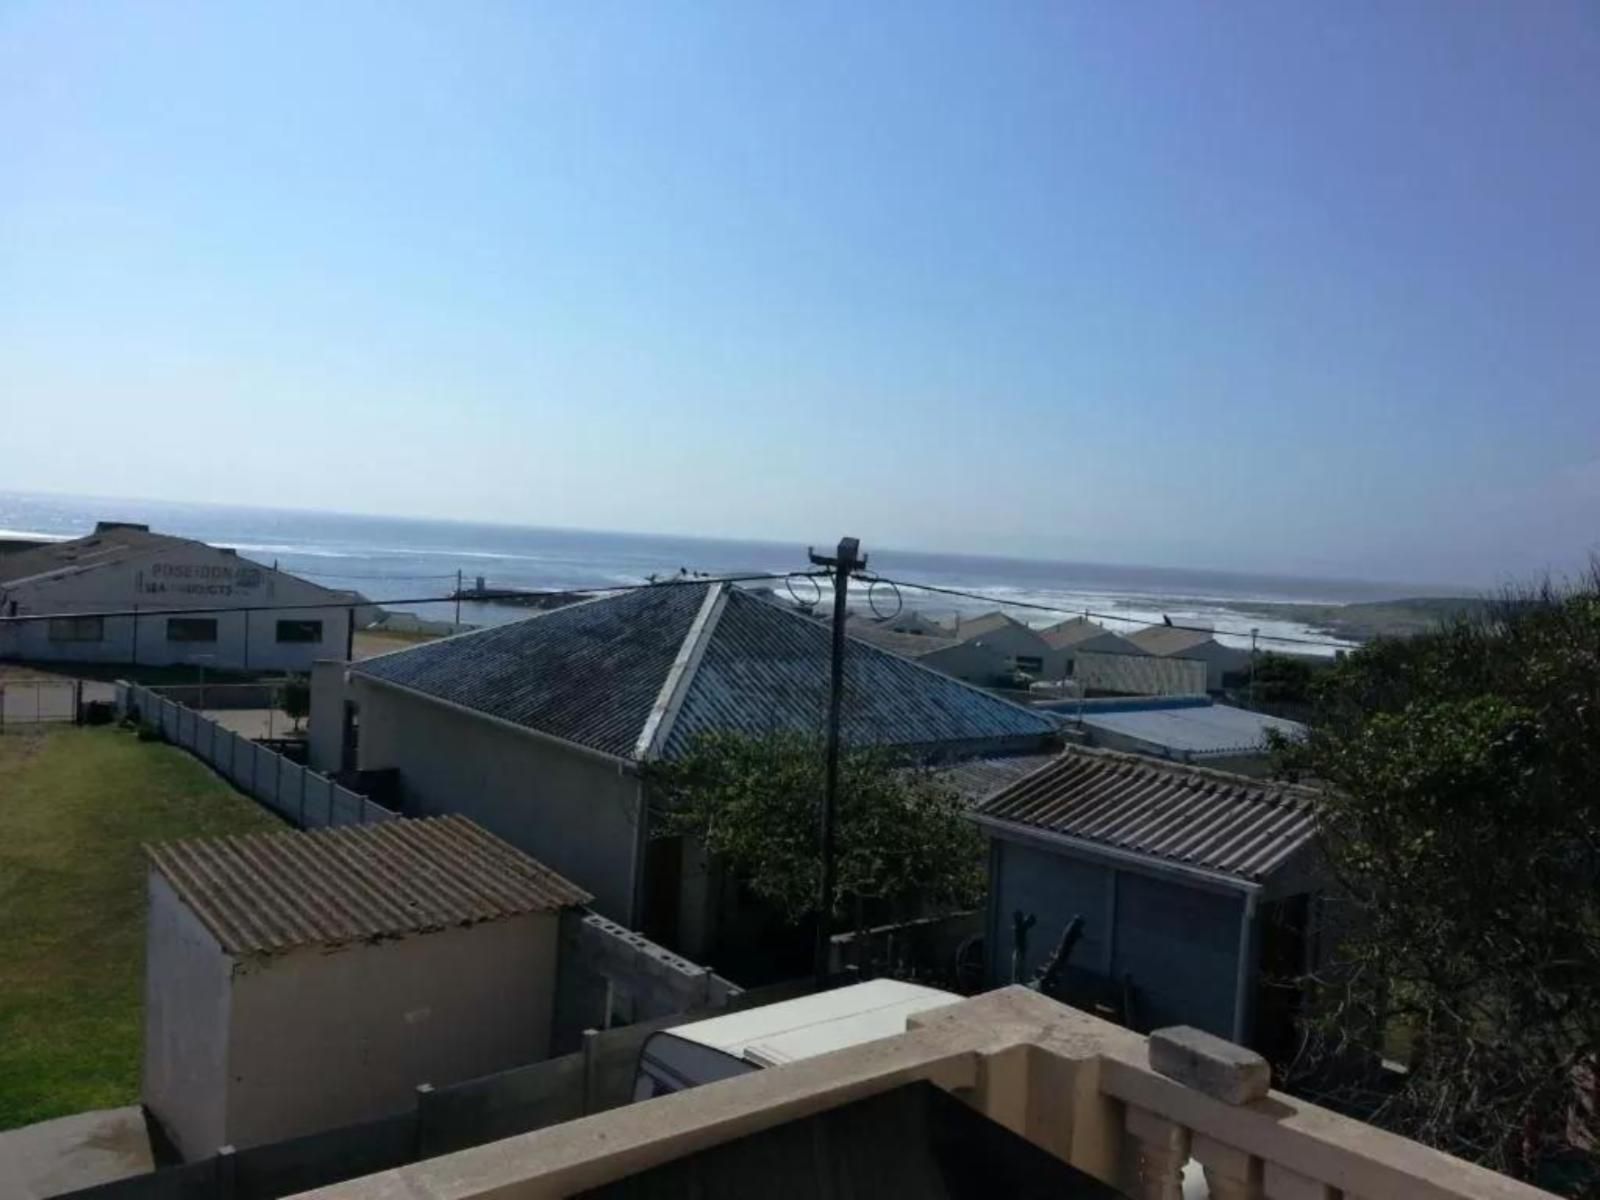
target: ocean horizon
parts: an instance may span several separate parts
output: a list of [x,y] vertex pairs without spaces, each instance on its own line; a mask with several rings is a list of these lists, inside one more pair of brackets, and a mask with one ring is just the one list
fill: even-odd
[[[236,549],[241,555],[336,588],[355,589],[379,604],[437,619],[452,619],[456,605],[443,598],[461,581],[502,588],[588,591],[638,583],[688,570],[720,576],[808,571],[807,546],[799,543],[588,530],[149,500],[0,492],[0,537],[71,537],[90,533],[98,519],[146,522],[152,529]],[[1214,628],[1223,642],[1248,646],[1253,626],[1268,645],[1273,637],[1318,639],[1327,654],[1346,643],[1293,621],[1269,619],[1237,608],[1244,603],[1342,604],[1423,595],[1462,594],[1434,586],[1179,568],[903,550],[866,545],[870,571],[885,577],[973,592],[982,599],[958,598],[906,588],[858,586],[852,607],[886,616],[902,608],[937,618],[967,617],[999,606],[1035,625],[1089,612],[1120,633],[1163,620]],[[461,620],[474,624],[495,624],[529,615],[524,607],[463,602]],[[808,599],[816,594],[811,582],[776,580],[769,586]]]

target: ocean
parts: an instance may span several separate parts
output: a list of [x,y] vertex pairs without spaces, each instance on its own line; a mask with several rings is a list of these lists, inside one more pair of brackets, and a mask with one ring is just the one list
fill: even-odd
[[[233,548],[247,558],[429,618],[452,620],[456,605],[446,600],[460,574],[468,588],[481,579],[487,587],[592,591],[688,570],[720,575],[808,570],[806,545],[590,531],[183,503],[0,492],[0,536],[80,536],[102,519],[146,522],[152,529]],[[1244,613],[1236,606],[1250,602],[1341,604],[1428,593],[1422,589],[1356,581],[904,551],[867,545],[870,571],[884,577],[974,592],[982,599],[961,599],[900,587],[857,585],[854,607],[886,616],[903,608],[944,620],[958,612],[965,617],[1017,602],[1048,607],[1049,612],[1015,607],[1006,610],[1035,626],[1088,612],[1124,634],[1168,616],[1177,624],[1212,627],[1223,642],[1248,647],[1250,627],[1259,628],[1264,649],[1274,637],[1318,639],[1320,646],[1280,643],[1283,649],[1330,654],[1344,643],[1294,622]],[[460,619],[471,624],[491,624],[528,616],[526,608],[464,602]],[[813,582],[799,579],[770,583],[781,595],[816,596]]]

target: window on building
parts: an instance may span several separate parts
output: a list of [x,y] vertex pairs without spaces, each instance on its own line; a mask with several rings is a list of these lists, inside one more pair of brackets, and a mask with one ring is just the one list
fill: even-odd
[[217,620],[213,618],[190,618],[174,617],[167,620],[167,638],[168,642],[213,643],[217,641]]
[[1043,657],[1019,655],[1015,657],[1015,665],[1018,670],[1037,674],[1043,671]]
[[280,643],[316,643],[322,641],[323,622],[319,620],[278,620],[276,628],[276,641]]
[[48,625],[48,639],[53,642],[100,642],[104,637],[103,618],[96,616],[90,617],[70,617],[50,618]]

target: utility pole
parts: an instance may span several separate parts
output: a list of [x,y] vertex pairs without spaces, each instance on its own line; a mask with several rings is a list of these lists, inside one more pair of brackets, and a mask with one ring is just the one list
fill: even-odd
[[463,575],[462,570],[458,568],[456,576],[454,632],[459,633],[461,622],[461,598],[463,583]]
[[840,750],[839,743],[846,643],[847,600],[850,574],[866,567],[866,557],[859,554],[859,540],[851,536],[840,539],[835,557],[821,556],[812,551],[809,557],[814,565],[831,568],[834,576],[834,608],[832,629],[831,672],[826,746],[825,785],[820,824],[821,881],[817,917],[814,968],[817,989],[826,987],[829,973],[830,923],[835,876],[835,826]]
[[1256,689],[1255,685],[1256,673],[1257,643],[1258,627],[1251,627],[1251,649],[1249,687],[1249,703],[1252,710],[1256,709]]

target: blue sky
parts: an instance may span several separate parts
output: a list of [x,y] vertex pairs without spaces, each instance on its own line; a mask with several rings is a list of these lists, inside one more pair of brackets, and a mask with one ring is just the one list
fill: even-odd
[[868,544],[1221,568],[1477,583],[1581,562],[1600,537],[1600,12],[1587,3],[1095,4],[291,4],[7,4],[0,8],[0,486],[30,489],[763,538],[861,536]]

